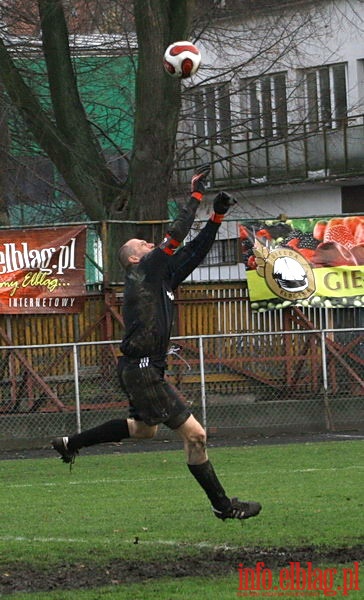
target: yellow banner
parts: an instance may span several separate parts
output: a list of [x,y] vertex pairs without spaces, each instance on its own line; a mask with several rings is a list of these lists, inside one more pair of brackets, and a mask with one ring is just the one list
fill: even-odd
[[316,289],[316,295],[325,296],[329,296],[337,298],[358,296],[359,295],[364,295],[364,266],[352,266],[350,267],[333,267],[313,269]]
[[[363,308],[364,306],[364,267],[329,267],[323,268],[313,269],[314,283],[314,290],[309,299],[316,296],[324,297],[343,298],[350,298],[363,296]],[[247,278],[249,289],[249,293],[251,301],[256,302],[263,300],[277,299],[277,295],[272,291],[263,277],[259,276],[256,270],[247,272]],[[282,290],[280,296],[282,300],[288,300],[296,304],[300,304],[300,299],[294,298],[294,292]],[[301,305],[303,299],[301,297]],[[302,304],[307,304],[307,301]]]

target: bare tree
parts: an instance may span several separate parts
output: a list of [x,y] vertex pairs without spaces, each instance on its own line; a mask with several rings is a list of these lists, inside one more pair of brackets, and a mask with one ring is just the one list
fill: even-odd
[[[149,220],[166,218],[171,177],[174,166],[176,136],[187,143],[178,145],[178,167],[187,171],[193,167],[193,161],[205,156],[207,145],[212,149],[212,159],[227,175],[231,165],[243,169],[251,148],[245,147],[239,151],[230,142],[252,135],[259,125],[262,129],[262,148],[269,136],[271,124],[264,118],[264,107],[258,106],[253,117],[241,110],[241,97],[251,92],[256,81],[262,86],[275,85],[276,117],[285,110],[278,72],[285,68],[288,55],[300,58],[302,41],[327,35],[327,22],[322,17],[323,7],[336,4],[330,1],[292,0],[288,1],[258,0],[133,0],[79,0],[72,2],[56,0],[31,0],[27,2],[0,0],[0,78],[9,99],[7,110],[12,122],[12,142],[17,135],[19,148],[23,137],[23,148],[31,144],[23,123],[36,141],[38,153],[51,159],[61,177],[55,181],[45,173],[41,162],[40,176],[44,185],[53,186],[64,198],[71,197],[88,217],[94,220],[112,219]],[[120,112],[119,122],[133,122],[133,142],[130,148],[115,147],[108,120],[97,122],[85,108],[86,94],[80,92],[80,65],[76,60],[80,55],[101,56],[112,66],[112,57],[124,54],[131,57],[130,67],[136,70],[135,103],[130,114]],[[161,67],[162,52],[170,42],[185,38],[195,39],[210,51],[211,60],[200,71],[201,78],[186,87],[166,75]],[[128,167],[122,173],[113,167],[119,156]],[[105,139],[112,143],[114,151],[111,162],[104,145]],[[83,35],[83,46],[77,46],[76,39]],[[190,110],[191,100],[201,111]],[[260,10],[264,16],[264,22],[257,17]],[[21,152],[11,158],[19,161]],[[181,97],[186,98],[181,112]],[[303,119],[296,106],[297,118]],[[219,129],[210,124],[218,121]],[[274,143],[281,143],[277,134]],[[304,135],[298,128],[297,137]],[[254,140],[254,151],[259,147]],[[270,79],[272,72],[278,75]]]
[[[7,123],[6,113],[0,109],[0,138],[1,142],[0,149],[0,225],[9,225],[9,219],[8,208],[6,198],[7,166],[8,168],[8,153],[9,139]],[[0,87],[0,107],[4,105],[5,104],[1,101],[3,94],[1,86]]]
[[[41,31],[41,51],[45,61],[51,106],[47,111],[40,98],[23,75],[12,52],[11,37],[6,40],[7,30],[3,28],[0,44],[0,78],[12,104],[18,111],[43,153],[51,159],[89,218],[96,220],[110,219],[117,215],[132,220],[165,218],[169,180],[173,165],[173,153],[180,103],[179,82],[171,81],[161,68],[161,57],[165,46],[173,40],[187,35],[193,2],[189,0],[179,2],[156,0],[134,3],[135,20],[138,37],[138,62],[136,70],[136,88],[134,142],[127,182],[120,181],[107,164],[98,138],[81,100],[70,48],[70,38],[63,3],[58,0],[41,0],[31,5],[30,15],[34,15],[33,24],[24,18],[25,33]],[[81,22],[93,2],[78,2],[76,8],[81,11],[77,23]],[[21,42],[29,47],[29,40],[18,39],[18,49]],[[5,1],[5,7],[9,16],[11,6]],[[36,3],[40,12],[36,15]],[[72,23],[72,13],[69,18]]]

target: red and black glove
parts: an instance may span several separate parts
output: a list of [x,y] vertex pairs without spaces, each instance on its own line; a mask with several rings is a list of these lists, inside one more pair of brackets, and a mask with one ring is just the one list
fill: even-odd
[[236,203],[236,200],[226,192],[222,191],[215,197],[213,207],[214,212],[211,217],[212,222],[221,223],[225,215],[228,211],[230,207]]
[[210,169],[210,164],[202,164],[196,171],[191,180],[191,196],[197,200],[201,202],[205,189],[207,176],[209,175]]

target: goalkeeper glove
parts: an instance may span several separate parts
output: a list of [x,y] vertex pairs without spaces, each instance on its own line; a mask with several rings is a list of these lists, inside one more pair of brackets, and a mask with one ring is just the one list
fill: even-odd
[[213,207],[214,212],[212,216],[212,219],[214,222],[221,223],[225,215],[231,206],[233,206],[236,202],[236,200],[226,192],[222,191],[215,197]]
[[191,196],[195,198],[196,200],[201,201],[203,195],[205,191],[206,179],[210,171],[210,164],[202,164],[196,171],[191,180]]

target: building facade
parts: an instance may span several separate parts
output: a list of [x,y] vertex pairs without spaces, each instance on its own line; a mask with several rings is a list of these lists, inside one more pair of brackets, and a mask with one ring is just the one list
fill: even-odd
[[[212,163],[210,200],[218,189],[226,189],[236,197],[237,204],[230,216],[235,220],[291,218],[364,213],[364,48],[362,37],[364,22],[364,4],[356,0],[321,1],[317,2],[258,2],[253,12],[248,1],[245,18],[232,2],[220,2],[214,34],[199,42],[203,57],[203,67],[186,90],[179,140],[178,176],[180,182],[187,181],[195,164],[201,162]],[[221,233],[221,240],[237,235],[232,222]],[[207,218],[211,205],[201,207],[200,218]],[[236,276],[241,277],[241,269],[237,267]]]

